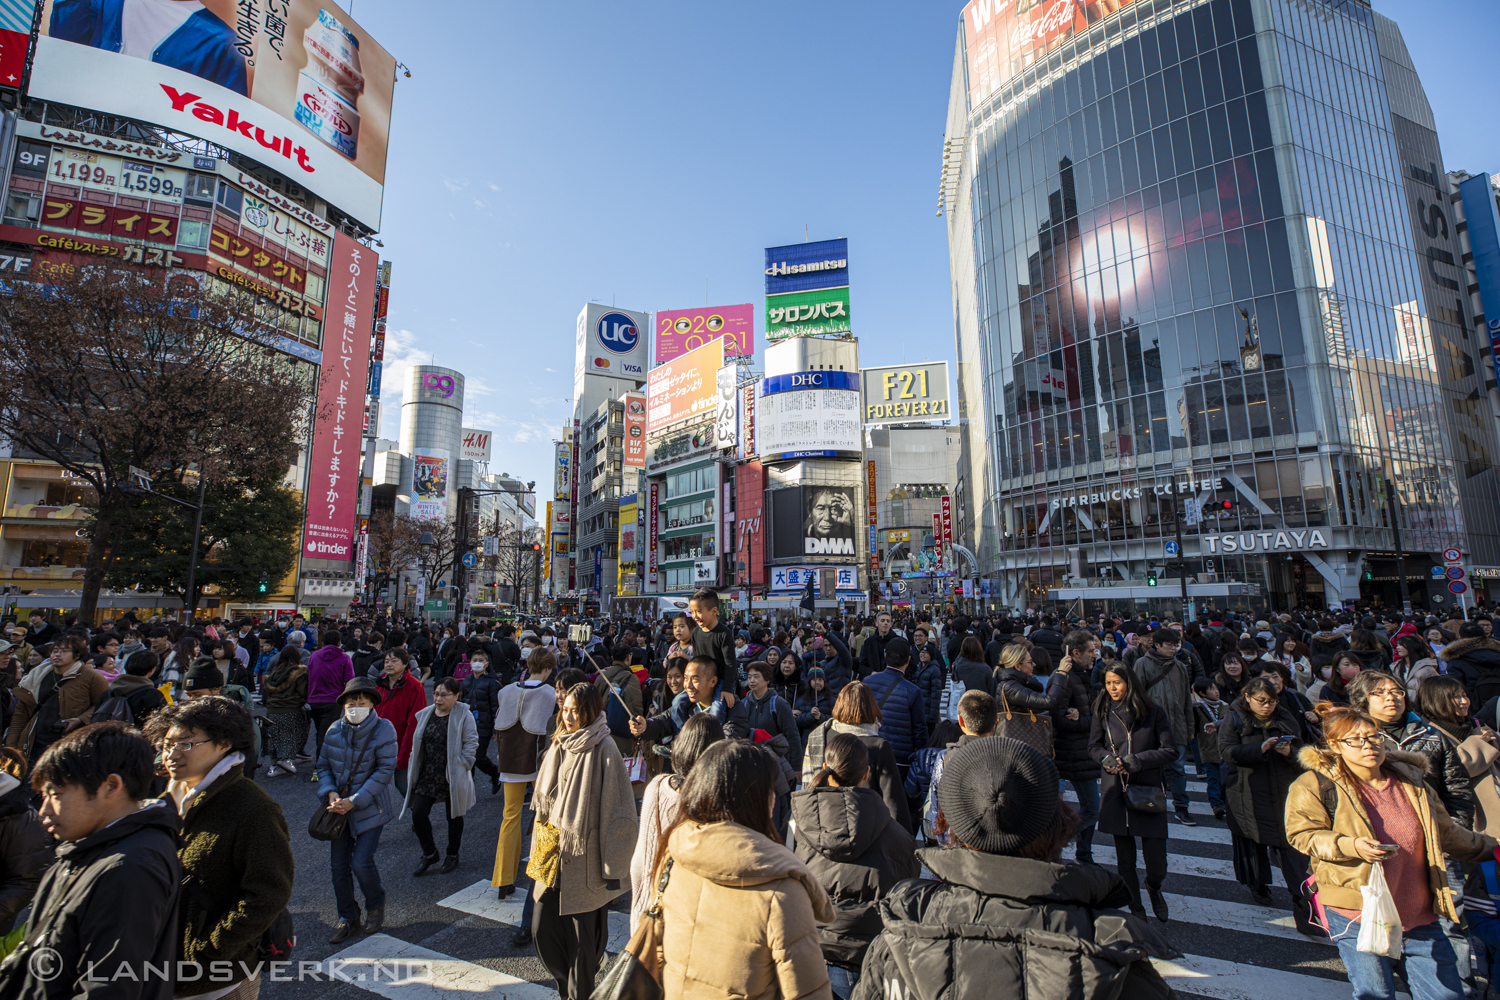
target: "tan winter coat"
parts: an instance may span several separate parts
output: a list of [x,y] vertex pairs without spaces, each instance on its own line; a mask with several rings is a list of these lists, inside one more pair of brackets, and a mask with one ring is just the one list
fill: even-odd
[[831,922],[836,915],[826,892],[803,862],[789,849],[746,827],[727,822],[710,824],[687,822],[675,829],[668,842],[668,852],[674,863],[664,896],[664,992],[667,1000],[718,1000],[729,997],[757,1000],[833,998],[816,924]]
[[[1322,905],[1360,911],[1364,903],[1359,889],[1368,883],[1373,866],[1359,857],[1352,841],[1361,837],[1374,839],[1373,830],[1358,790],[1351,785],[1338,767],[1336,752],[1307,745],[1299,752],[1298,761],[1308,771],[1293,783],[1286,804],[1286,835],[1291,846],[1311,859]],[[1444,853],[1469,863],[1488,859],[1496,847],[1495,839],[1457,826],[1422,778],[1429,765],[1425,755],[1392,750],[1386,754],[1385,773],[1402,784],[1421,823],[1426,847],[1433,911],[1455,922],[1458,918],[1445,870]],[[1316,776],[1320,773],[1334,781],[1339,804],[1332,818],[1324,808]]]
[[1448,744],[1456,747],[1458,757],[1470,778],[1470,790],[1474,797],[1475,811],[1472,827],[1476,832],[1500,838],[1500,749],[1480,735],[1471,735],[1459,743],[1440,726],[1432,726]]

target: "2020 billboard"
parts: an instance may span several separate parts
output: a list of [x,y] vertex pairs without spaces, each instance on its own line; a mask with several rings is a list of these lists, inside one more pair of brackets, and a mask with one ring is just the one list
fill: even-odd
[[394,58],[332,0],[211,0],[166,4],[135,0],[45,0],[29,86],[30,96],[95,109],[157,124],[204,139],[270,166],[374,229],[379,230],[396,64]]

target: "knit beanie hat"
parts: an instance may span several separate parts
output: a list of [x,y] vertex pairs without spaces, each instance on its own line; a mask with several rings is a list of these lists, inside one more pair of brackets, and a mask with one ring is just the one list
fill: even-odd
[[225,677],[222,671],[216,666],[211,658],[205,657],[198,657],[190,667],[183,678],[183,688],[190,691],[203,690],[210,690],[223,687],[225,683]]
[[939,805],[956,838],[965,845],[989,854],[1013,854],[1048,831],[1060,811],[1059,779],[1055,764],[1038,750],[1019,741],[1003,737],[977,739],[947,753],[938,793]]

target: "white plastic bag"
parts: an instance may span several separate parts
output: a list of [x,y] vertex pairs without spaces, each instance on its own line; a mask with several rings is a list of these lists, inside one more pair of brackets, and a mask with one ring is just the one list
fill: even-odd
[[1372,864],[1372,873],[1368,884],[1361,887],[1362,902],[1361,923],[1356,946],[1359,952],[1378,955],[1391,959],[1399,959],[1402,954],[1402,930],[1400,917],[1393,897],[1384,878],[1382,861]]

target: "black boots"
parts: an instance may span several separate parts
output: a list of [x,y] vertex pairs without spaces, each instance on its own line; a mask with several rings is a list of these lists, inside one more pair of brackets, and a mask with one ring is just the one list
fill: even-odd
[[1148,893],[1155,916],[1164,923],[1168,921],[1169,912],[1167,903],[1159,887],[1148,887]]
[[424,875],[431,866],[438,863],[441,859],[439,854],[435,853],[423,856],[419,865],[413,873],[413,877]]
[[1259,905],[1269,907],[1274,906],[1274,904],[1268,887],[1264,885],[1253,885],[1249,887],[1254,902]]
[[439,874],[448,874],[456,870],[459,865],[459,859],[457,855],[448,855],[439,869]]
[[330,944],[338,944],[342,943],[359,932],[362,925],[357,917],[353,922],[340,920],[336,923],[333,933],[328,940]]
[[1292,899],[1292,908],[1297,931],[1310,938],[1326,938],[1327,934],[1321,926],[1312,919],[1311,908],[1311,901],[1297,894]]

